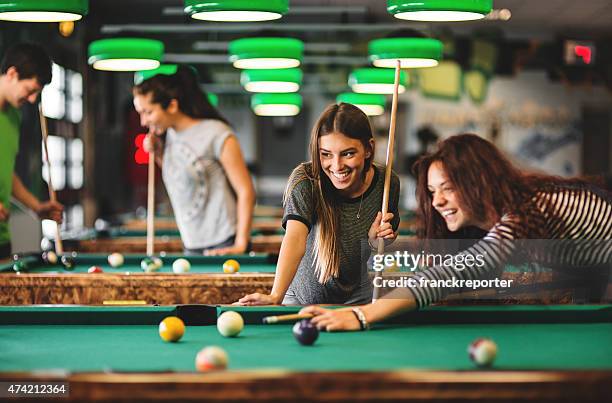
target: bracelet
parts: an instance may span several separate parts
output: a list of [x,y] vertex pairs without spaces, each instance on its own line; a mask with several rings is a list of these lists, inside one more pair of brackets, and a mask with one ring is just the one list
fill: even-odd
[[363,312],[360,308],[356,307],[355,307],[351,309],[353,310],[352,311],[358,320],[360,324],[360,330],[369,330],[370,327]]

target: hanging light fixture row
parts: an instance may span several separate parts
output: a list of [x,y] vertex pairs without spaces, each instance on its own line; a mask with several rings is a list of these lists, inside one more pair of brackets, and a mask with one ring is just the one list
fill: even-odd
[[82,19],[88,12],[88,0],[0,0],[0,20],[19,22],[55,22],[76,21]]
[[267,21],[279,19],[288,12],[289,6],[289,0],[218,0],[214,1],[200,0],[184,0],[184,11],[194,19],[219,22],[248,22]]
[[140,38],[113,38],[111,39],[102,39],[91,42],[88,48],[88,63],[98,70],[115,71],[138,71],[151,70],[159,67],[164,51],[164,46],[162,42],[157,40]]
[[388,12],[398,19],[416,21],[444,22],[477,20],[483,18],[491,12],[493,0],[387,0],[387,8]]

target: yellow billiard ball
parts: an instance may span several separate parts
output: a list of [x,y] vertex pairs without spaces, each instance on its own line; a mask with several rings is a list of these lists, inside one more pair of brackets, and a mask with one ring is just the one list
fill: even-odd
[[240,265],[237,260],[232,259],[228,259],[230,260],[225,261],[223,265],[223,269],[224,273],[231,274],[236,273],[240,270]]
[[181,339],[184,334],[185,330],[185,326],[183,322],[180,318],[174,316],[170,316],[162,320],[159,325],[159,334],[162,339],[167,342],[175,342]]

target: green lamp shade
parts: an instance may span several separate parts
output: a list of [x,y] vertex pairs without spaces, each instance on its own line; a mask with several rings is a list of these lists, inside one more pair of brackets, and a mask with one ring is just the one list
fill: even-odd
[[159,74],[166,75],[172,75],[176,73],[178,66],[175,64],[163,64],[156,68],[151,70],[139,71],[135,73],[134,78],[134,83],[137,85],[148,79],[153,77]]
[[230,60],[236,68],[245,69],[278,69],[299,67],[302,59],[304,46],[302,41],[291,38],[263,37],[257,38],[245,38],[232,41],[229,46]]
[[481,19],[491,12],[492,8],[492,0],[391,0],[387,0],[387,10],[395,17],[399,19],[415,21],[434,21],[438,22],[447,21],[467,21]]
[[339,103],[350,103],[361,109],[367,116],[376,116],[384,113],[385,99],[384,95],[374,94],[346,93],[342,93],[337,96],[336,101]]
[[244,70],[241,74],[241,83],[247,91],[259,93],[265,92],[270,93],[292,93],[298,91],[302,82],[303,74],[300,69],[295,68],[291,69],[254,70]]
[[288,12],[289,6],[289,0],[218,0],[214,1],[200,0],[185,0],[185,6],[184,11],[195,19],[208,21],[227,22],[243,22],[266,21],[279,19]]
[[[389,69],[371,68],[356,69],[349,75],[348,84],[355,93],[370,94],[392,94],[394,89],[395,74],[394,70]],[[408,74],[404,71],[400,71],[400,78],[398,90],[398,94],[405,92],[408,82]]]
[[210,104],[216,108],[219,104],[219,99],[217,95],[212,93],[207,93],[207,97]]
[[302,104],[302,99],[301,95],[294,93],[279,94],[269,93],[259,93],[253,95],[251,99],[251,107],[255,114],[259,116],[293,116],[299,114]]
[[370,41],[368,47],[370,61],[377,67],[394,68],[399,60],[402,68],[417,68],[432,67],[437,65],[442,56],[443,46],[441,41],[430,38],[386,38]]
[[88,0],[0,0],[0,20],[22,22],[52,22],[75,21],[82,19],[88,12]]
[[157,40],[136,38],[115,38],[113,39],[104,39],[91,42],[88,49],[88,63],[98,70],[117,71],[139,71],[150,70],[158,68],[164,51],[164,46],[162,42]]

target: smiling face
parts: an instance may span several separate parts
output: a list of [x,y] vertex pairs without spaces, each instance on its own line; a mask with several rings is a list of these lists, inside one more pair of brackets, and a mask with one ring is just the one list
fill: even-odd
[[6,92],[6,99],[14,108],[19,108],[27,102],[35,104],[39,95],[42,90],[42,86],[36,77],[20,79],[17,71],[14,67],[10,67],[6,73],[6,77],[8,85],[8,88]]
[[332,133],[320,137],[318,141],[319,143],[319,157],[322,170],[330,180],[335,188],[339,190],[341,194],[347,197],[358,197],[364,190],[364,172],[366,163],[366,159],[371,157],[373,148],[371,144],[367,151],[361,141],[357,139],[350,138],[341,133]]
[[473,218],[471,214],[463,205],[460,200],[459,194],[454,185],[448,177],[445,171],[443,164],[439,161],[434,161],[428,168],[427,186],[432,198],[432,206],[444,219],[449,231],[454,232],[464,227],[471,226],[480,226]]
[[134,94],[134,105],[137,112],[139,113],[141,126],[153,129],[157,134],[162,133],[174,124],[174,119],[176,112],[176,102],[173,100],[165,110],[159,103],[154,103],[152,100],[152,93],[148,93],[146,94]]

